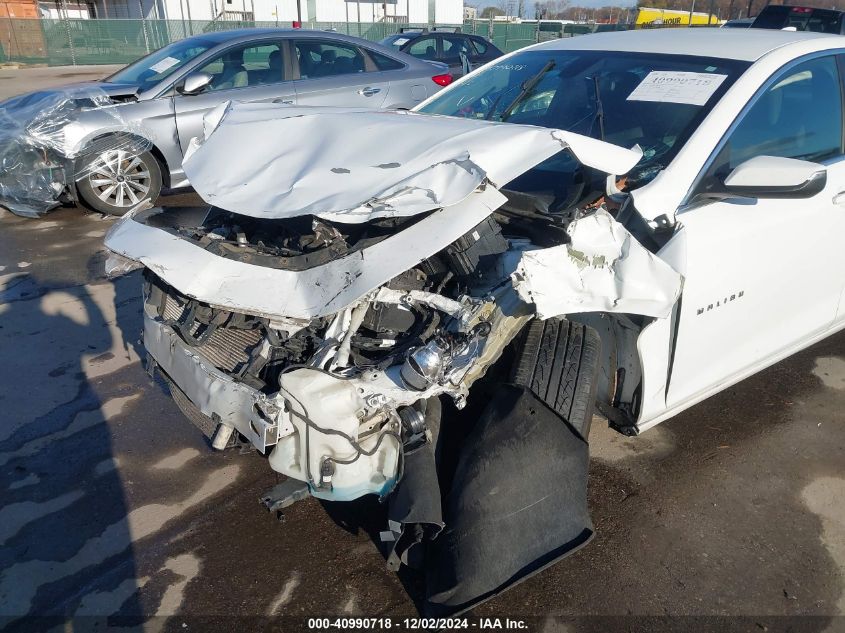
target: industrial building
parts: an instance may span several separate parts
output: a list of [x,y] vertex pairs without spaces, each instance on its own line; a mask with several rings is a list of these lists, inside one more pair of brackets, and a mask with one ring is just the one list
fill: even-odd
[[464,17],[463,0],[381,0],[377,3],[358,0],[81,0],[0,0],[0,17],[23,18],[54,18],[185,20],[226,20],[272,22],[288,25],[294,21],[311,22],[375,22],[423,24],[460,24]]

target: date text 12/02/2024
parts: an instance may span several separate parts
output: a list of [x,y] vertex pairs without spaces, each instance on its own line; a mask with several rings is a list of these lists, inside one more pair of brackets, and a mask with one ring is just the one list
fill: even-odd
[[309,618],[307,624],[308,630],[319,631],[342,630],[352,631],[375,630],[443,630],[447,629],[482,630],[527,630],[528,626],[524,620],[507,618],[485,617],[471,619],[467,618],[409,618],[395,619],[386,617],[376,618]]

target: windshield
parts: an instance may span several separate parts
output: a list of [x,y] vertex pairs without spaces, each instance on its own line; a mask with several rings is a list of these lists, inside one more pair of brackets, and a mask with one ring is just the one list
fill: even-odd
[[215,46],[214,42],[206,40],[190,38],[176,42],[160,49],[140,59],[127,67],[108,77],[104,81],[109,83],[137,85],[140,93],[147,90],[174,73],[198,56]]
[[410,33],[408,34],[398,34],[392,35],[380,41],[380,44],[398,50],[407,43],[418,36],[420,33]]
[[[641,186],[664,168],[718,100],[749,64],[732,60],[644,53],[562,50],[533,50],[511,56],[470,75],[461,83],[440,93],[418,111],[427,113],[535,125],[566,130],[597,138],[625,147],[640,145],[644,153],[643,159],[628,176],[629,187]],[[543,188],[566,188],[564,174],[580,170],[569,153],[561,153],[546,161],[509,185],[508,189],[527,192]],[[556,190],[554,197],[559,198],[567,192]]]

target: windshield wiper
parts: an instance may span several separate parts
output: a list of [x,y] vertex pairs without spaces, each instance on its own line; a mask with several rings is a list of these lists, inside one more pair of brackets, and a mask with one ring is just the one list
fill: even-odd
[[594,90],[595,94],[596,112],[593,123],[598,122],[599,128],[600,140],[605,141],[605,116],[600,91],[599,80],[599,76],[596,74],[593,78]]
[[[500,120],[503,121],[507,118],[520,102],[526,98],[534,89],[547,72],[555,67],[555,61],[550,59],[539,72],[523,83],[521,91],[511,103],[505,108],[500,116]],[[493,105],[487,117],[488,121],[492,116],[495,110],[498,100]]]

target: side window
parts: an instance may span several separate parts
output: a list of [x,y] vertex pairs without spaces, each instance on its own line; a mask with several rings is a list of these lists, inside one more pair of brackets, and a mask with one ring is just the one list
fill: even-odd
[[304,79],[311,78],[318,78],[363,72],[366,70],[364,57],[361,51],[356,46],[344,43],[313,40],[298,40],[295,44],[295,49],[299,65],[300,77]]
[[424,38],[420,38],[412,43],[406,52],[411,55],[418,58],[432,61],[437,60],[436,40],[432,37],[428,37]]
[[463,52],[468,58],[472,56],[472,52],[468,41],[466,38],[455,36],[443,36],[442,41],[443,53],[442,51],[441,61],[452,64],[460,63],[460,53]]
[[471,41],[473,46],[475,49],[478,55],[483,55],[487,52],[488,46],[483,40],[473,38]]
[[378,69],[379,71],[398,70],[405,68],[404,64],[398,61],[380,53],[368,50],[368,53]]
[[762,155],[785,157],[815,161],[822,161],[842,154],[842,104],[839,76],[834,56],[828,56],[807,61],[782,73],[745,114],[716,160],[711,173],[723,177],[745,160]]
[[221,55],[204,65],[199,71],[211,74],[213,79],[206,91],[215,91],[279,83],[283,80],[283,52],[279,43],[266,43],[259,45],[248,45],[236,47],[226,51]]

